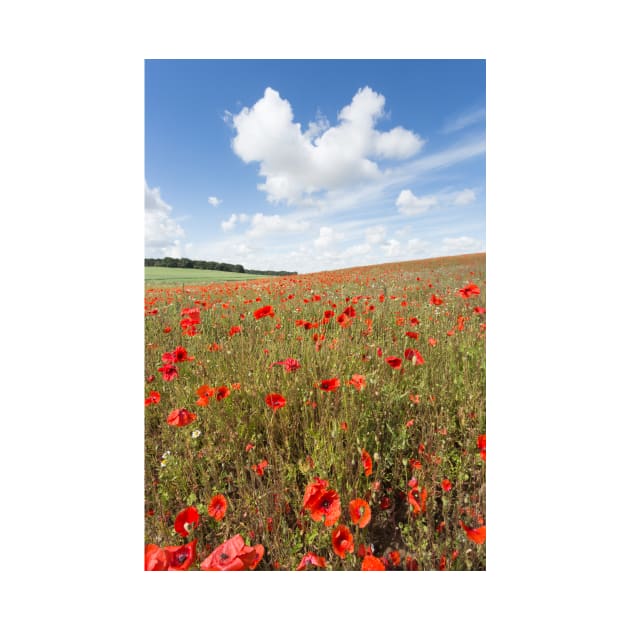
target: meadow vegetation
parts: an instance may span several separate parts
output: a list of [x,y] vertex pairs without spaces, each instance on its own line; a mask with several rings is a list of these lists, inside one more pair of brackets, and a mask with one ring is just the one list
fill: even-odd
[[147,286],[145,298],[145,568],[149,570],[485,570],[485,254],[479,254],[257,280],[181,287]]

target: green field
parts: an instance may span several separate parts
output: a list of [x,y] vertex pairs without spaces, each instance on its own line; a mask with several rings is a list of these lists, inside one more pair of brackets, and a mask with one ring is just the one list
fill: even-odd
[[145,284],[153,286],[155,285],[162,286],[170,285],[179,286],[184,284],[189,285],[200,285],[218,282],[239,281],[269,277],[262,275],[211,270],[174,268],[166,267],[145,267]]

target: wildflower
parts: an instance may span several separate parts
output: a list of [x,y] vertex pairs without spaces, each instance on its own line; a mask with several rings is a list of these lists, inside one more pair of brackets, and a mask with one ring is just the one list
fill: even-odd
[[170,554],[165,549],[161,548],[154,544],[150,544],[145,547],[145,571],[167,571],[170,563]]
[[258,476],[262,477],[264,473],[265,468],[268,466],[268,461],[265,459],[263,460],[257,464],[252,466],[252,469]]
[[216,401],[220,401],[226,398],[230,395],[230,389],[225,386],[221,386],[216,389]]
[[172,364],[166,364],[159,368],[158,367],[158,371],[162,373],[164,381],[171,381],[175,379],[178,375],[178,370],[176,366]]
[[254,316],[257,320],[267,316],[272,317],[276,317],[272,306],[266,305],[254,311]]
[[335,554],[344,559],[347,553],[352,553],[354,550],[353,536],[347,526],[339,525],[331,534],[333,550]]
[[198,397],[196,404],[199,406],[206,406],[211,398],[215,395],[215,389],[208,386],[204,384],[195,391]]
[[370,554],[365,556],[362,563],[361,571],[386,571],[385,566],[382,561],[378,558]]
[[264,547],[261,545],[255,545],[254,547],[246,546],[244,540],[240,534],[238,534],[217,547],[200,565],[201,570],[210,571],[238,571],[246,569],[254,569],[261,560],[264,553]]
[[434,347],[437,345],[437,341],[435,338],[429,337],[428,340],[427,340],[430,346]]
[[390,551],[387,557],[388,561],[394,566],[396,567],[400,565],[401,560],[399,551],[395,550],[391,550],[393,551]]
[[480,450],[480,455],[483,461],[486,461],[486,436],[487,435],[483,434],[478,436],[477,441],[477,446]]
[[408,331],[404,334],[408,337],[412,339],[416,340],[419,338],[419,334],[416,332],[412,331]]
[[361,458],[362,463],[364,468],[365,475],[368,476],[372,474],[372,459],[368,452],[364,449],[362,449]]
[[184,408],[180,408],[172,411],[167,418],[167,423],[172,426],[181,427],[185,426],[193,422],[196,418],[196,414],[190,412]]
[[163,549],[169,553],[169,565],[168,570],[170,571],[174,570],[181,571],[187,570],[195,559],[197,538],[185,545],[177,546],[168,546]]
[[402,361],[399,357],[391,356],[385,358],[385,360],[391,368],[397,370],[401,369]]
[[298,370],[301,366],[299,362],[295,359],[290,357],[282,361],[273,362],[270,367],[277,366],[275,365],[280,365],[284,367],[285,371],[290,372],[294,372]]
[[342,421],[340,425],[340,429],[344,431],[346,431],[348,430],[348,426],[347,422],[343,421]]
[[443,300],[435,295],[434,293],[431,297],[430,302],[433,305],[438,306],[442,304],[443,304]]
[[413,365],[419,365],[424,364],[424,359],[418,350],[409,348],[404,351],[404,355],[406,359],[412,361]]
[[322,480],[316,477],[314,482],[308,485],[306,489],[303,501],[303,509],[308,510],[313,520],[317,523],[323,519],[326,527],[332,526],[339,519],[341,512],[341,503],[338,495],[336,491],[331,489],[327,489],[328,483],[326,480]]
[[357,374],[353,374],[351,379],[348,382],[348,384],[354,386],[357,391],[360,391],[365,388],[366,384],[366,379],[364,376]]
[[483,544],[486,539],[486,527],[482,526],[477,528],[468,528],[460,519],[459,524],[464,530],[468,539],[477,544]]
[[359,528],[363,528],[371,521],[371,510],[369,504],[364,499],[358,498],[350,501],[349,506],[350,517],[353,523],[354,524],[358,524]]
[[155,391],[150,391],[149,396],[149,397],[145,399],[145,406],[148,406],[152,404],[158,404],[160,400],[161,397],[159,392]]
[[474,295],[480,295],[480,290],[478,286],[474,284],[470,283],[469,285],[458,290],[459,295],[464,299],[468,299]]
[[194,360],[194,357],[189,357],[186,349],[178,345],[172,353],[173,361],[175,363]]
[[227,502],[226,497],[222,494],[217,494],[212,497],[208,506],[208,514],[218,522],[224,518],[227,508]]
[[307,552],[302,558],[296,570],[298,571],[305,570],[309,564],[318,567],[325,568],[326,564],[325,558],[318,556],[312,552]]
[[195,429],[197,430],[192,431],[191,436],[193,439],[197,439],[201,435],[201,431],[199,429]]
[[441,481],[441,486],[444,492],[449,492],[452,488],[452,484],[449,479],[445,479]]
[[284,407],[286,404],[286,400],[281,394],[277,393],[271,393],[265,397],[265,402],[274,412],[278,409]]
[[183,537],[187,537],[191,531],[197,527],[199,522],[199,515],[197,509],[194,507],[187,507],[177,514],[174,525],[175,531]]
[[340,380],[337,378],[331,378],[333,379],[322,380],[319,385],[319,388],[323,391],[334,391],[338,389],[340,385]]
[[252,449],[254,448],[254,444],[250,443],[248,443],[245,448],[245,451],[248,452]]
[[231,337],[238,333],[242,332],[242,328],[239,326],[232,326],[229,331],[229,336]]

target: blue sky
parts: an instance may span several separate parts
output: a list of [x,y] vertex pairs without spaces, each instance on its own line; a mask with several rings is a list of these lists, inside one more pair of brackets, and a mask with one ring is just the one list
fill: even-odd
[[242,264],[247,268],[309,272],[368,264],[485,251],[485,60],[146,60],[145,65],[145,257],[171,256]]

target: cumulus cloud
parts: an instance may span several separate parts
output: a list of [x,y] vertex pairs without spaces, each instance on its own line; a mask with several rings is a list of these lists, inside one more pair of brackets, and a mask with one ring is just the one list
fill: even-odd
[[386,257],[392,257],[401,255],[402,251],[401,243],[396,239],[389,239],[386,244],[381,246],[383,252]]
[[246,222],[249,218],[247,214],[240,213],[242,214],[232,214],[228,220],[221,222],[221,226],[222,230],[226,232],[232,230],[238,222],[242,223]]
[[415,133],[398,126],[384,133],[375,129],[376,122],[384,116],[385,97],[366,87],[360,89],[338,115],[338,124],[333,126],[321,115],[303,131],[299,123],[294,122],[291,104],[268,86],[263,97],[250,108],[246,107],[230,118],[236,134],[232,142],[232,150],[246,163],[260,162],[259,174],[266,180],[257,187],[266,193],[269,201],[294,203],[304,196],[323,190],[330,191],[356,183],[379,179],[382,174],[374,158],[405,160],[415,154],[422,148],[424,141]]
[[437,196],[432,196],[416,197],[410,190],[406,189],[401,191],[396,201],[396,205],[399,213],[409,216],[421,214],[426,212],[438,203]]
[[217,207],[221,202],[222,204],[222,200],[214,196],[210,196],[209,198],[208,196],[208,203],[214,207]]
[[474,190],[470,189],[465,189],[455,194],[453,202],[456,205],[465,205],[473,202],[476,198]]
[[150,189],[145,180],[145,256],[150,257],[181,257],[182,243],[180,239],[185,236],[183,228],[171,217],[172,207],[161,198],[159,187]]
[[277,234],[281,235],[288,232],[297,233],[306,231],[310,226],[310,222],[279,215],[265,215],[261,213],[256,213],[251,219],[251,227],[246,236],[259,237],[269,234]]

